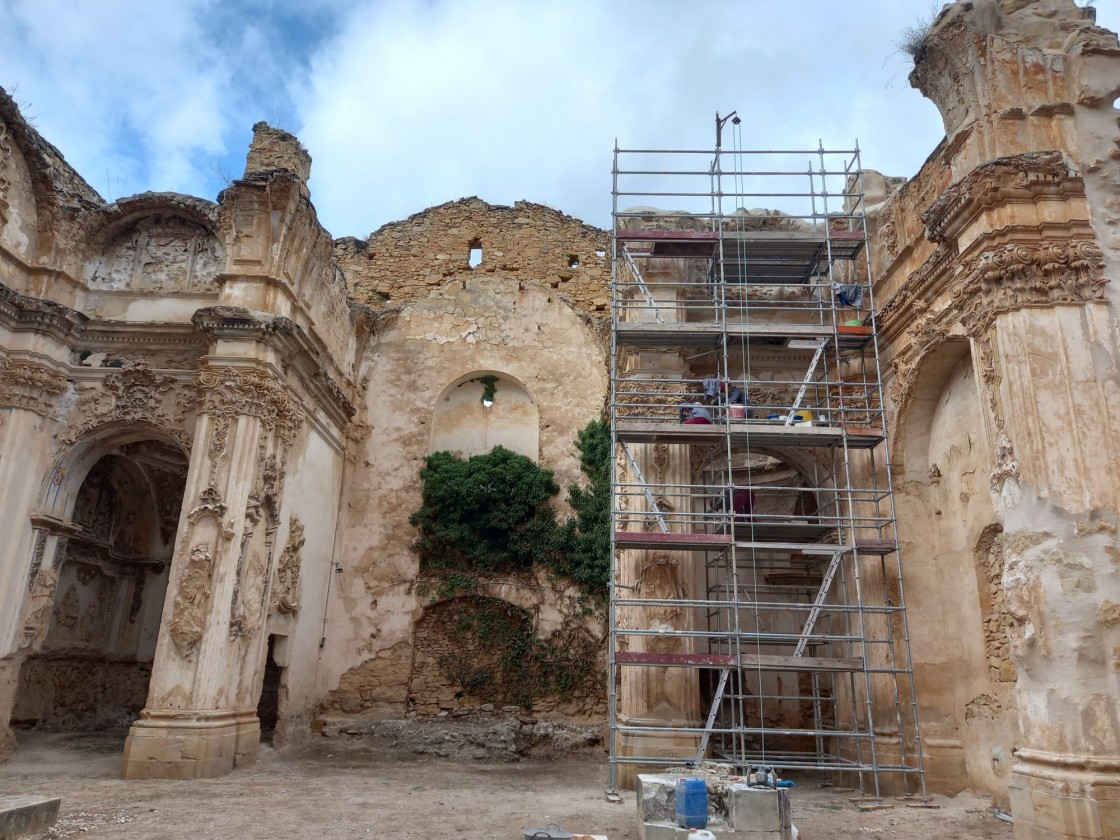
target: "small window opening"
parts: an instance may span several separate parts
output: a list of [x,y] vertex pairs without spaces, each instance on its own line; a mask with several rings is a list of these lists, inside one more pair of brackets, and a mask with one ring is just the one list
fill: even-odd
[[469,268],[473,269],[480,265],[483,259],[483,255],[481,243],[476,240],[470,243],[470,249],[468,261]]
[[580,265],[580,261],[577,255],[573,254],[568,254],[568,266],[571,268],[578,268]]

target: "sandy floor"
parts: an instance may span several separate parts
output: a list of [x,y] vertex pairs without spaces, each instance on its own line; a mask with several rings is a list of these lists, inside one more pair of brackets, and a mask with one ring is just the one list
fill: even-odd
[[[281,838],[380,838],[522,840],[522,828],[556,822],[571,831],[605,834],[612,840],[637,840],[633,793],[623,793],[622,805],[605,802],[606,765],[601,755],[551,762],[481,763],[377,753],[332,738],[292,759],[263,747],[259,762],[220,779],[183,782],[126,782],[119,780],[121,737],[98,734],[72,735],[21,733],[18,753],[0,765],[0,792],[63,796],[61,818],[53,829],[34,838],[113,838],[117,840],[277,840]],[[940,809],[918,811],[892,799],[890,809],[862,814],[845,794],[803,778],[794,793],[794,821],[804,838],[968,838],[972,840],[1010,840],[1012,828],[986,812],[987,803],[970,796],[931,799]]]

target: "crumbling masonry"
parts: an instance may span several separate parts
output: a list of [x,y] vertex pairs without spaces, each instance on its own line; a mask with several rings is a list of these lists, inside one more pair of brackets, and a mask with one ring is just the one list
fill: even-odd
[[[107,204],[0,94],[0,751],[15,744],[10,726],[73,727],[130,720],[123,772],[127,778],[217,776],[254,756],[265,717],[275,744],[299,744],[333,720],[463,712],[482,705],[434,668],[447,642],[437,619],[448,607],[421,584],[408,516],[418,505],[417,469],[433,450],[478,454],[499,442],[555,471],[562,486],[579,480],[575,432],[602,413],[608,391],[611,235],[528,201],[506,208],[464,198],[385,226],[365,240],[333,240],[318,222],[306,184],[312,160],[292,135],[258,124],[243,175],[213,201],[151,192]],[[950,5],[920,44],[910,82],[940,108],[947,136],[909,181],[863,172],[888,441],[874,455],[893,469],[926,783],[932,791],[983,790],[1013,811],[1017,838],[1120,836],[1120,541],[1120,472],[1113,418],[1120,415],[1120,341],[1113,279],[1120,275],[1120,44],[1072,0],[976,0]],[[575,588],[543,576],[495,578],[479,596],[521,610],[540,637],[577,630],[604,639],[603,623],[583,618]],[[604,719],[606,696],[545,698],[529,713],[550,721]],[[481,404],[482,376],[497,384],[492,406]],[[901,746],[878,734],[885,755]]]

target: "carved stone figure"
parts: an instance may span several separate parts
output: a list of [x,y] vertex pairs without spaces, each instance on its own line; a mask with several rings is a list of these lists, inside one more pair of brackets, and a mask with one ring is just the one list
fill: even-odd
[[206,613],[210,597],[210,584],[213,559],[206,545],[199,545],[192,548],[186,569],[178,584],[173,606],[173,614],[170,626],[170,638],[183,656],[190,657],[201,640],[206,626]]
[[300,609],[300,575],[302,560],[302,549],[305,543],[304,526],[298,518],[294,516],[290,519],[288,540],[278,562],[275,580],[272,593],[272,610],[281,614],[294,614]]
[[58,579],[58,573],[52,568],[40,568],[34,578],[28,596],[28,607],[24,623],[24,630],[25,642],[31,642],[39,638],[46,632],[54,601]]

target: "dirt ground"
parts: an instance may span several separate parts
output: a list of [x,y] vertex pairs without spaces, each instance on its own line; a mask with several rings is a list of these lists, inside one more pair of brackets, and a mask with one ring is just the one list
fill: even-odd
[[[623,804],[609,804],[604,797],[607,776],[605,755],[596,752],[562,760],[489,763],[420,756],[327,738],[292,758],[263,746],[257,763],[212,780],[127,782],[119,779],[123,734],[54,734],[21,732],[18,752],[0,766],[0,793],[62,796],[61,816],[54,828],[33,838],[112,838],[116,840],[277,840],[281,838],[341,838],[522,840],[524,828],[556,822],[570,831],[604,834],[612,840],[638,839],[633,792],[623,792]],[[966,795],[930,798],[939,809],[919,810],[895,800],[885,800],[891,809],[863,813],[849,799],[857,794],[820,786],[814,779],[802,778],[793,793],[794,822],[803,838],[968,838],[972,840],[1011,840],[1011,826],[987,813],[988,802]]]

